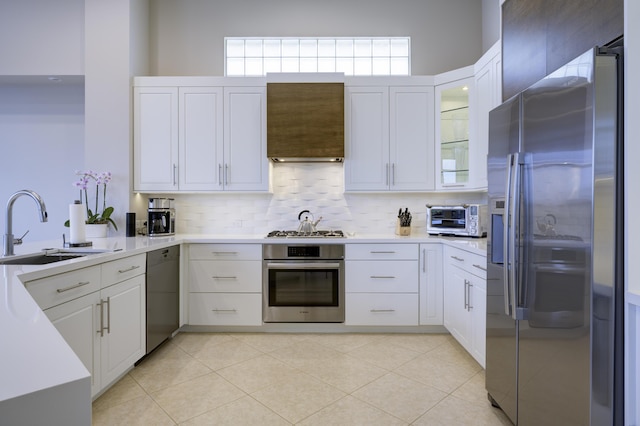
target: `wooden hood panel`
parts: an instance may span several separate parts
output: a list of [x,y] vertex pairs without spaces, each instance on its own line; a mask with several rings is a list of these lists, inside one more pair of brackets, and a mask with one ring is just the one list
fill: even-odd
[[267,83],[267,157],[272,158],[288,158],[307,159],[311,161],[323,158],[344,158],[344,83]]

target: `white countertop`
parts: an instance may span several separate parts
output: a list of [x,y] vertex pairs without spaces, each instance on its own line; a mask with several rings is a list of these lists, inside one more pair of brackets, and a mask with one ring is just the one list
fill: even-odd
[[[46,265],[0,265],[3,272],[4,285],[0,297],[0,337],[2,341],[2,351],[0,357],[0,402],[61,384],[89,377],[89,373],[29,294],[23,283],[29,281],[153,250],[184,243],[281,243],[286,244],[327,243],[329,239],[305,238],[266,238],[262,235],[207,235],[182,234],[169,237],[122,237],[95,239],[91,248],[109,250],[108,252]],[[425,235],[398,236],[393,235],[357,235],[347,238],[330,240],[347,244],[368,243],[443,243],[482,255],[486,255],[486,238],[477,239],[446,237],[437,237]],[[62,241],[39,241],[14,247],[16,255],[36,253],[45,248],[49,249],[62,248]]]

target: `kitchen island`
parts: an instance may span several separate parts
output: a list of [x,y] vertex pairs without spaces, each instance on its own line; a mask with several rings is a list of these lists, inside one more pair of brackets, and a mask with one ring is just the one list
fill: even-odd
[[[151,238],[145,237],[96,239],[92,248],[106,251],[79,258],[46,265],[3,265],[4,291],[0,297],[0,329],[4,344],[0,373],[4,383],[0,387],[0,415],[4,419],[15,419],[17,423],[37,423],[45,418],[49,424],[70,424],[75,419],[90,419],[91,407],[90,374],[63,339],[24,286],[25,282],[37,280],[94,266],[154,250],[179,244],[232,243],[263,244],[266,240],[263,235],[181,235]],[[486,239],[447,238],[428,236],[363,235],[339,239],[346,244],[384,244],[391,243],[442,244],[463,249],[481,255],[486,255]],[[62,248],[62,241],[43,241],[16,246],[16,255],[36,253],[45,248]],[[295,244],[318,243],[317,239],[297,238]],[[292,243],[291,239],[269,239],[269,243]]]

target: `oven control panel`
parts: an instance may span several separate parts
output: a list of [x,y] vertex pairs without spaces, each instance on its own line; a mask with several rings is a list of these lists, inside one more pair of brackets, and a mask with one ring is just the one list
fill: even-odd
[[320,246],[287,246],[287,257],[301,257],[305,258],[312,257],[320,257]]

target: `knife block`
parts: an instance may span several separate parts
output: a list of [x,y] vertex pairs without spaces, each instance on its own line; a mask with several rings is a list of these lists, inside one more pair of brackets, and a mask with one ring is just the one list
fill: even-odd
[[405,236],[409,236],[411,233],[411,227],[409,226],[401,226],[400,224],[400,220],[398,219],[396,223],[396,235]]

